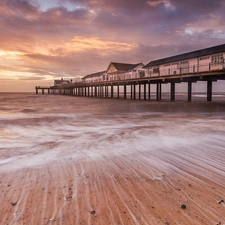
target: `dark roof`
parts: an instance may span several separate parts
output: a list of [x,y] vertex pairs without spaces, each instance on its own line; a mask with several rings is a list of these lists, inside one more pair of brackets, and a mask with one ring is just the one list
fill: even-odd
[[151,61],[144,66],[144,68],[150,67],[153,66],[157,66],[163,64],[165,64],[177,61],[185,60],[187,59],[199,57],[207,55],[214,54],[218,53],[225,52],[225,44],[221,44],[223,45],[220,45],[208,48],[195,51],[178,55],[165,58],[157,60]]
[[122,71],[131,70],[135,68],[141,64],[143,63],[132,64],[120,63],[115,62],[111,62],[109,66],[112,65],[118,70],[116,71]]
[[61,79],[59,80],[54,80],[54,83],[57,84],[66,83],[70,83],[70,81],[69,80],[65,80]]
[[96,77],[103,75],[106,71],[102,71],[100,72],[99,72],[87,75],[82,78],[83,79],[89,78]]

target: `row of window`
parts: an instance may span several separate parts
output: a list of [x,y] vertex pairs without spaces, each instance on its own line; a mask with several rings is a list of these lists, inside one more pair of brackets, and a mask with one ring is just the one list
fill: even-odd
[[205,60],[211,58],[208,56],[204,57],[200,57],[199,60]]
[[211,64],[217,64],[225,62],[224,61],[223,54],[219,54],[219,55],[212,56],[211,59]]
[[[217,54],[219,55],[215,55],[211,57],[211,62],[213,64],[223,63],[224,61],[224,59],[223,54]],[[187,64],[190,63],[186,60],[187,61],[176,62],[168,64],[165,64],[164,67],[167,67],[173,65],[183,64]],[[209,56],[204,56],[206,57],[200,57],[199,60],[205,60],[210,58]]]

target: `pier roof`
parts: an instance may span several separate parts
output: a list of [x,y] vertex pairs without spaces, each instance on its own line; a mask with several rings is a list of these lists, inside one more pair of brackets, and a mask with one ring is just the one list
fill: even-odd
[[108,73],[119,71],[127,71],[135,69],[136,67],[142,64],[143,66],[143,63],[132,64],[124,63],[115,62],[111,62],[108,67],[107,70]]
[[199,57],[208,55],[213,54],[224,52],[225,52],[225,44],[221,44],[223,45],[220,45],[212,47],[199,50],[186,53],[169,57],[152,61],[151,61],[144,66],[143,68],[149,68],[147,67],[157,66],[163,64],[165,64],[178,61],[185,60],[187,59]]
[[115,62],[111,62],[112,65],[118,70],[131,70],[135,68],[141,64],[142,63],[133,64],[119,63]]
[[95,77],[103,75],[106,71],[100,71],[102,72],[98,72],[91,74],[87,75],[82,78],[82,79],[86,78],[84,79],[88,78]]

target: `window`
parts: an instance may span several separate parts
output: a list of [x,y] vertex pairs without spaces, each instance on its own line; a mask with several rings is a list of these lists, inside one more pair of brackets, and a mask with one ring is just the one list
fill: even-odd
[[159,73],[159,68],[153,68],[153,73],[156,74],[154,73]]
[[204,56],[206,57],[200,57],[199,60],[204,60],[209,59],[209,56]]
[[215,55],[211,57],[211,64],[216,65],[214,64],[219,64],[224,62],[223,54],[217,54],[219,55]]
[[164,67],[172,66],[171,65],[171,64],[165,64]]

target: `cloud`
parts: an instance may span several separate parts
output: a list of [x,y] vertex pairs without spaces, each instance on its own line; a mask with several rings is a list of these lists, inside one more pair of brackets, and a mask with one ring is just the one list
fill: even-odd
[[127,1],[115,0],[51,0],[47,1],[37,0],[1,0],[0,5],[0,27],[1,31],[0,40],[0,73],[3,78],[30,80],[37,79],[51,79],[62,76],[72,77],[89,74],[95,72],[105,70],[111,61],[118,61],[131,63],[144,62],[158,58],[173,55],[223,43],[225,38],[224,15],[225,2],[221,0],[214,1],[208,0],[191,0],[187,1],[173,0],[131,0]]
[[150,0],[152,1],[147,1],[147,4],[150,6],[155,7],[161,4],[164,4],[166,2],[163,0]]

